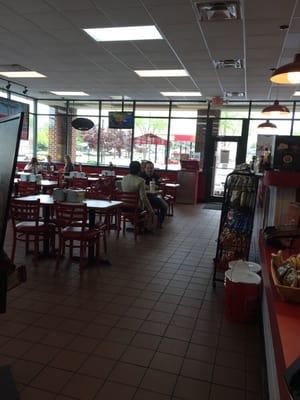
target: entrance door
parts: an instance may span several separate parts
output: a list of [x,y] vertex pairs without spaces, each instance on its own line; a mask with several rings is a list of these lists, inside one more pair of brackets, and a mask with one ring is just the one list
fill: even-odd
[[204,164],[205,185],[206,189],[205,194],[206,201],[217,201],[222,199],[224,192],[224,187],[227,175],[233,171],[237,165],[245,162],[246,156],[249,121],[248,119],[240,120],[241,131],[239,135],[232,136],[218,135],[218,132],[214,132],[216,123],[216,119],[209,119],[207,126],[207,131],[205,145]]

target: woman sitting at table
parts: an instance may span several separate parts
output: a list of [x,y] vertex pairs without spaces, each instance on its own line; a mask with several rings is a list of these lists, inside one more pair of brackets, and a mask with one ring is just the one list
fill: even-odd
[[[160,195],[155,193],[148,193],[148,197],[151,205],[155,209],[159,210],[159,221],[160,227],[161,227],[167,213],[168,207],[168,205]],[[159,175],[154,172],[154,165],[152,162],[148,161],[145,166],[145,170],[143,174],[141,174],[141,176],[145,181],[145,185],[149,186],[151,181],[155,181],[155,185],[156,183],[157,187],[160,183],[160,179]]]
[[147,210],[152,217],[154,212],[152,207],[148,199],[145,189],[145,183],[144,179],[139,176],[141,168],[140,162],[136,161],[132,161],[129,166],[129,174],[123,177],[121,185],[122,187],[122,191],[127,192],[138,192],[139,194],[140,205],[141,209]]
[[69,155],[65,155],[64,159],[65,163],[63,171],[65,173],[69,173],[73,171],[74,171],[74,166]]
[[27,172],[31,172],[33,174],[37,174],[41,172],[41,166],[38,162],[37,158],[36,157],[32,157],[31,161],[25,166],[24,171]]

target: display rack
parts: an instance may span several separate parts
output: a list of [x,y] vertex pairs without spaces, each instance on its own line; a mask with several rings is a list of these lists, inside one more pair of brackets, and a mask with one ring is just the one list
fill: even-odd
[[217,278],[217,271],[227,271],[229,261],[240,259],[248,259],[250,248],[253,225],[255,209],[257,188],[258,184],[258,177],[253,173],[245,171],[235,171],[227,176],[225,184],[221,217],[217,245],[216,255],[214,262],[213,287],[217,281],[224,281]]

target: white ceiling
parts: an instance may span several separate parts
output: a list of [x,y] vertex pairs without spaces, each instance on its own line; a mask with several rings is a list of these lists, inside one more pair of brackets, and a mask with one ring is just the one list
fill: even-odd
[[[159,91],[177,91],[200,90],[204,99],[220,96],[229,91],[246,91],[248,99],[290,99],[296,87],[273,87],[269,80],[270,68],[292,61],[294,54],[300,50],[300,0],[260,0],[241,0],[242,19],[235,21],[213,22],[199,22],[191,0],[0,0],[0,64],[19,64],[47,75],[47,79],[20,79],[16,81],[28,86],[30,95],[37,97],[56,97],[49,94],[50,90],[86,91],[93,98],[108,98],[112,96],[125,95],[135,99],[163,99]],[[84,32],[82,28],[156,24],[165,40],[97,43]],[[134,73],[133,69],[168,69],[184,67],[191,77],[171,78],[140,78]],[[212,59],[244,58],[245,69],[239,70],[231,69],[215,70]],[[286,32],[279,29],[281,24],[289,24],[290,28]],[[12,86],[12,90],[21,91],[23,89]],[[4,87],[6,83],[0,81],[0,87]]]

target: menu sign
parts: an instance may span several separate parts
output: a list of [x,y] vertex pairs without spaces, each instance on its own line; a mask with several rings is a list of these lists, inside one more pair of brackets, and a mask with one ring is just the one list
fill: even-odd
[[23,112],[24,114],[23,124],[21,138],[23,140],[28,140],[29,126],[29,105],[27,104],[4,98],[0,98],[0,119],[4,117],[7,117],[12,115],[16,115]]

